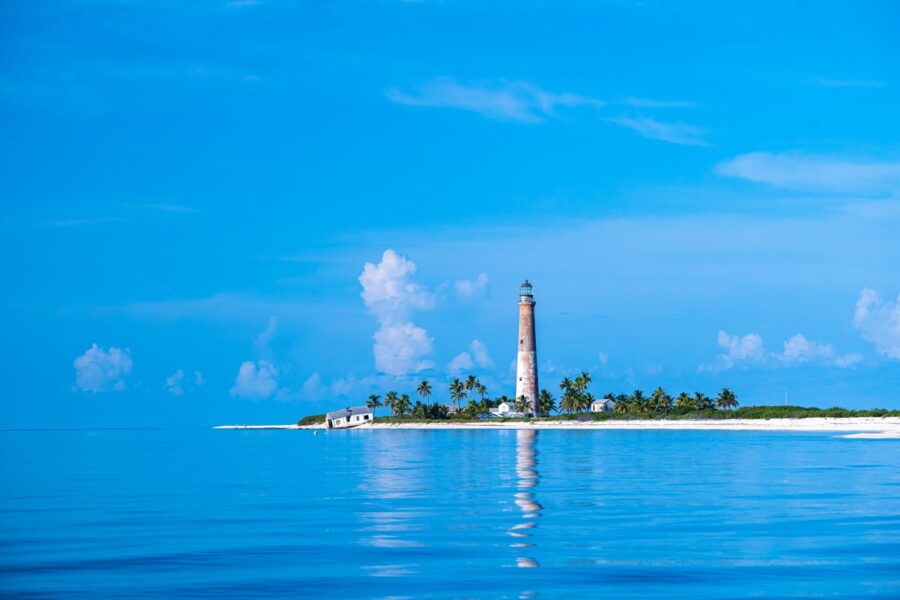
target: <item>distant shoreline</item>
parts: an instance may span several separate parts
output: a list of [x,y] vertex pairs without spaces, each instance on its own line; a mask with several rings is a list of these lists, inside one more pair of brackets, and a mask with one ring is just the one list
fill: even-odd
[[[396,423],[372,423],[353,428],[357,430],[390,430],[407,429],[411,430],[538,429],[561,430],[575,429],[608,430],[724,430],[747,431],[794,431],[852,433],[849,437],[871,439],[900,439],[900,417],[878,417],[816,418],[812,417],[799,419],[719,419],[697,420],[673,420],[657,419],[590,421],[557,420],[523,421],[445,421]],[[302,426],[296,425],[229,425],[219,426],[214,429],[261,430],[271,429],[292,430],[326,430],[324,424]]]

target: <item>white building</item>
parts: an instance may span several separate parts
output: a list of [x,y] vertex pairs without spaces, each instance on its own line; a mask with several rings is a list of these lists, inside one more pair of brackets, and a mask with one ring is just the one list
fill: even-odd
[[326,428],[346,428],[358,426],[373,420],[373,410],[365,406],[359,406],[355,407],[350,407],[336,411],[326,413]]
[[597,399],[592,402],[590,408],[591,412],[597,413],[608,412],[614,412],[615,408],[615,401],[609,398],[604,398],[602,399]]
[[490,410],[491,414],[496,417],[503,418],[520,418],[528,416],[531,416],[531,412],[525,413],[517,411],[515,404],[512,400],[507,402],[503,402],[497,407]]

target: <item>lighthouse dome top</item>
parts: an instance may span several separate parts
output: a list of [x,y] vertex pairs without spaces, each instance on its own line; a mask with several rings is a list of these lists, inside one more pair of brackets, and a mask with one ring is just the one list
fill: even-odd
[[520,286],[520,295],[527,296],[531,296],[533,288],[530,282],[526,279]]

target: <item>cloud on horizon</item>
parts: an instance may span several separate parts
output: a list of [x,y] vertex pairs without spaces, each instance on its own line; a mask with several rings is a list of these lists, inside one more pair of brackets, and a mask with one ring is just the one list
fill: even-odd
[[766,352],[762,337],[756,333],[749,333],[743,336],[731,335],[720,329],[717,339],[718,345],[725,351],[718,355],[715,362],[701,365],[698,370],[702,372],[724,371],[736,367],[749,367],[753,366],[770,368],[782,366],[793,366],[808,363],[846,368],[854,366],[862,360],[862,355],[854,354],[839,355],[832,344],[815,342],[798,333],[783,342],[783,351],[779,353]]
[[863,338],[874,344],[877,351],[887,357],[900,360],[900,293],[894,302],[882,300],[877,292],[869,288],[864,288],[861,292],[855,308],[853,324]]
[[382,259],[378,264],[366,263],[358,280],[362,288],[361,296],[369,312],[375,316],[380,327],[373,335],[375,342],[373,349],[376,369],[381,372],[397,376],[418,372],[434,365],[427,357],[431,354],[433,341],[424,329],[416,325],[411,319],[412,312],[431,309],[434,305],[434,296],[422,286],[414,282],[412,278],[416,271],[416,264],[389,249],[384,251]]
[[73,364],[76,374],[76,386],[79,390],[92,393],[115,392],[124,390],[126,386],[126,377],[131,373],[133,365],[130,350],[110,347],[109,352],[95,343],[80,356],[76,358]]
[[454,287],[457,297],[462,300],[470,300],[480,296],[486,292],[489,280],[486,273],[480,273],[475,280],[459,280],[454,282]]
[[476,338],[470,344],[467,350],[462,352],[454,357],[447,366],[447,371],[453,374],[457,374],[463,371],[471,370],[476,366],[482,369],[489,369],[493,368],[495,364],[489,354],[486,346]]
[[277,377],[279,373],[275,366],[267,360],[262,359],[256,362],[246,361],[241,364],[234,386],[229,391],[230,395],[234,397],[256,400],[265,399],[272,396],[278,389]]

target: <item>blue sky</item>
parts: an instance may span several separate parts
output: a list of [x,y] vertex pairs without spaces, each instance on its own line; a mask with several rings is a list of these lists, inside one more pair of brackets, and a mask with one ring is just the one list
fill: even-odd
[[588,3],[360,2],[7,2],[0,7],[0,192],[2,199],[3,427],[283,422],[392,389],[411,391],[422,376],[433,380],[440,399],[450,377],[478,374],[494,395],[513,393],[517,284],[527,276],[535,285],[541,386],[555,389],[562,376],[587,369],[594,375],[594,392],[734,388],[743,404],[790,402],[794,404],[900,407],[900,55],[896,33],[900,9],[892,2],[727,3],[597,2]]

